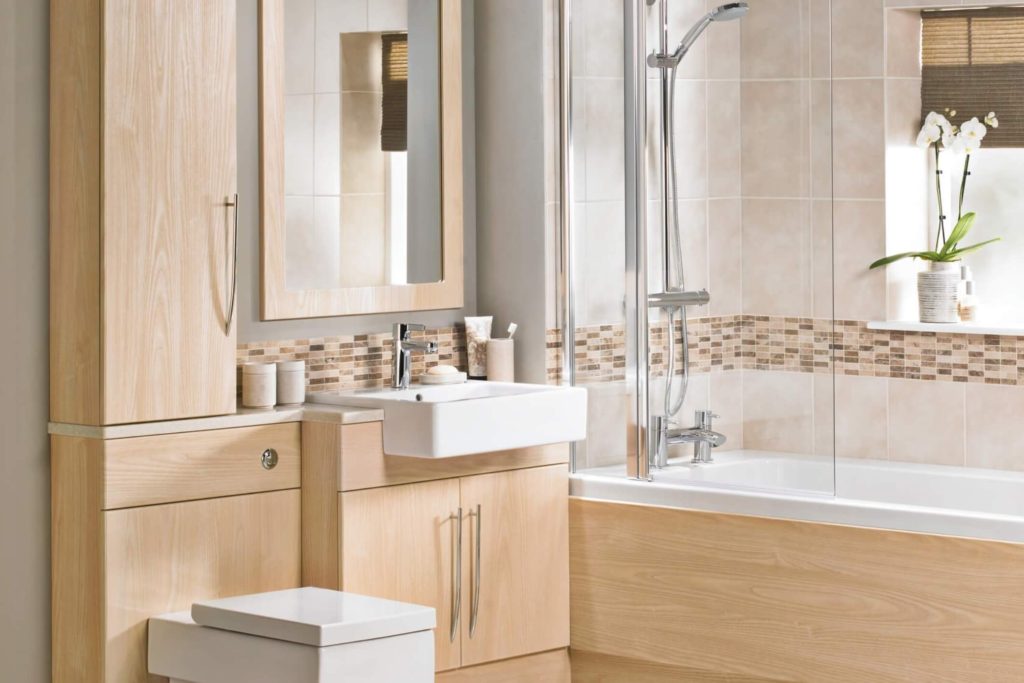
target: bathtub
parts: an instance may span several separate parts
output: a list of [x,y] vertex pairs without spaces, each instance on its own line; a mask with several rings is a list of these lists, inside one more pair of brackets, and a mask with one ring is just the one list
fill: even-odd
[[669,468],[654,470],[652,483],[626,479],[624,465],[590,469],[571,476],[571,495],[584,498],[747,515],[1024,543],[1024,473],[865,459],[835,459],[828,457],[786,454],[749,450],[716,453],[714,464],[692,465],[683,459],[671,461]]
[[654,473],[654,482],[628,481],[622,466],[590,470],[572,475],[570,506],[570,633],[574,661],[593,660],[601,675],[580,680],[735,681],[823,683],[1010,683],[1024,678],[1024,474],[871,460],[839,460],[833,469],[832,459],[746,450],[716,454],[715,464],[694,466],[682,461]]

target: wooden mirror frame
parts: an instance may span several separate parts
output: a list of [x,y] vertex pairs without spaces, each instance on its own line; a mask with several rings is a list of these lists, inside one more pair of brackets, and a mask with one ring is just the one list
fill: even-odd
[[284,0],[259,0],[260,182],[261,319],[273,320],[462,308],[464,296],[463,248],[462,31],[462,0],[439,0],[441,137],[440,141],[442,281],[432,283],[295,290],[286,288],[284,140]]

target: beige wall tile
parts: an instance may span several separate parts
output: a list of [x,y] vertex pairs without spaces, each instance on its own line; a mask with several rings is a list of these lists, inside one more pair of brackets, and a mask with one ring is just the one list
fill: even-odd
[[382,92],[382,41],[380,32],[345,33],[341,40],[342,61],[341,66],[341,92]]
[[710,374],[710,405],[712,410],[720,416],[715,423],[715,430],[727,436],[727,442],[717,450],[726,451],[744,448],[743,380],[744,371],[730,371],[728,372],[714,373]]
[[856,201],[836,200],[833,207],[834,223],[834,281],[835,317],[847,320],[882,320],[886,314],[886,278],[884,269],[868,270],[869,264],[885,255],[886,241],[885,202],[880,200]]
[[[342,286],[360,286],[385,284],[387,280],[387,235],[385,194],[367,194],[363,195],[346,195],[341,202],[341,276]],[[330,200],[326,198],[316,198],[323,202],[326,208]]]
[[886,7],[898,8],[917,7],[915,8],[932,7],[951,7],[958,6],[963,4],[962,0],[884,0]]
[[744,78],[802,78],[809,74],[808,42],[809,0],[750,0],[751,12],[740,22],[742,53],[741,71]]
[[836,456],[844,458],[861,458],[886,459],[888,455],[888,380],[884,378],[838,375],[834,378],[835,390],[835,418]]
[[341,149],[342,189],[343,194],[364,193],[384,193],[386,183],[386,167],[384,155],[380,148],[381,95],[374,93],[345,93],[341,95],[342,109],[342,145]]
[[675,110],[675,134],[678,176],[677,190],[678,196],[686,198],[705,198],[708,192],[708,174],[707,89],[704,81],[680,80],[676,85]]
[[709,81],[708,86],[708,135],[707,139],[708,157],[708,197],[738,197],[741,193],[741,130],[740,85],[739,81]]
[[886,93],[886,147],[912,148],[917,151],[916,139],[921,126],[921,78],[890,78],[885,81]]
[[813,317],[826,319],[835,317],[834,264],[834,256],[833,201],[824,199],[812,200],[811,218],[812,224],[812,283]]
[[889,10],[885,12],[886,30],[886,75],[892,77],[906,77],[919,78],[921,74],[920,54],[921,44],[921,19],[920,12],[915,10]]
[[835,377],[831,374],[814,374],[813,385],[813,410],[814,454],[822,457],[833,458],[835,454],[835,442],[836,438],[835,427]]
[[622,321],[624,317],[625,283],[624,267],[625,259],[625,204],[620,201],[606,202],[589,202],[585,204],[586,224],[580,239],[582,250],[582,283],[577,291],[585,305],[578,324],[602,324]]
[[965,384],[933,381],[928,382],[912,380],[889,379],[889,460],[961,466],[965,462],[964,428],[965,396]]
[[341,192],[341,166],[342,148],[341,95],[337,94],[316,94],[315,110],[314,186],[316,195],[324,196],[338,196]]
[[573,141],[573,191],[577,199],[582,200],[586,198],[586,152],[588,147],[586,89],[587,80],[583,78],[572,78],[572,102],[571,121]]
[[622,3],[615,0],[589,0],[584,3],[577,3],[574,7],[580,15],[574,22],[574,26],[580,26],[586,37],[583,47],[583,61],[574,66],[588,77],[606,77],[623,78],[624,13]]
[[809,136],[808,132],[809,86],[808,81],[773,81],[769,82],[743,82],[742,87],[742,179],[744,197],[806,197],[809,191]]
[[587,79],[585,86],[586,128],[585,150],[586,200],[591,201],[623,200],[624,196],[624,138],[623,81],[619,79]]
[[834,168],[834,193],[837,198],[884,199],[884,157],[885,153],[884,130],[884,81],[880,79],[840,80],[833,82]]
[[815,78],[828,78],[831,74],[832,37],[831,20],[831,0],[809,0],[810,24],[810,48],[811,76]]
[[820,79],[810,82],[811,109],[810,114],[811,128],[810,153],[811,195],[816,198],[831,198],[833,194],[833,131],[832,108],[832,81]]
[[286,95],[314,93],[315,84],[315,0],[293,0],[285,4],[284,21],[284,86]]
[[745,371],[743,382],[744,447],[750,449],[797,453],[813,453],[813,374],[779,372]]
[[703,199],[679,201],[681,242],[686,289],[691,290],[709,288],[708,251],[708,214],[707,201]]
[[362,32],[367,30],[367,4],[370,0],[316,0],[316,35],[315,39],[316,63],[315,85],[317,93],[340,93],[340,76],[341,33]]
[[285,139],[284,143],[285,161],[285,194],[292,196],[299,195],[312,196],[314,192],[314,166],[315,96],[311,95],[286,95],[285,100]]
[[626,441],[627,437],[626,424],[630,399],[624,383],[618,382],[586,385],[588,394],[587,413],[587,439],[577,445],[577,467],[581,469],[614,465],[624,465],[626,456]]
[[1024,387],[970,384],[966,388],[967,434],[967,447],[966,464],[971,467],[991,468],[1005,470],[1024,470],[1024,431],[1021,427],[1024,410]]
[[742,313],[743,309],[742,210],[742,201],[738,199],[713,199],[708,201],[709,288],[711,299],[709,310],[712,315],[732,315]]
[[[706,36],[707,44],[707,77],[713,79],[739,79],[741,74],[741,20],[721,23],[715,26]],[[705,11],[710,11],[721,4],[721,0],[706,0]]]
[[811,281],[810,200],[758,199],[744,199],[743,204],[743,294],[744,314],[807,316],[811,313]]
[[832,68],[832,77],[879,77],[884,75],[884,28],[882,0],[831,0]]

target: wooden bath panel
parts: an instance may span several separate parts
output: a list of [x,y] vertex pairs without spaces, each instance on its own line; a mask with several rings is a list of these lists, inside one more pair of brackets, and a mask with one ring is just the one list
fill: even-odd
[[[570,499],[571,651],[604,655],[643,662],[650,670],[676,667],[694,673],[678,681],[752,680],[827,682],[1024,682],[1024,545],[892,531],[645,506]],[[660,680],[637,671],[637,677],[618,680]]]

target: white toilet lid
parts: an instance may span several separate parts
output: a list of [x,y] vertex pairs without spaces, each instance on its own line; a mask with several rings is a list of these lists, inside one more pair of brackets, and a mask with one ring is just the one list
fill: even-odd
[[331,646],[428,630],[436,626],[435,610],[429,607],[318,588],[308,587],[193,603],[191,617],[196,623],[204,626],[314,646]]

